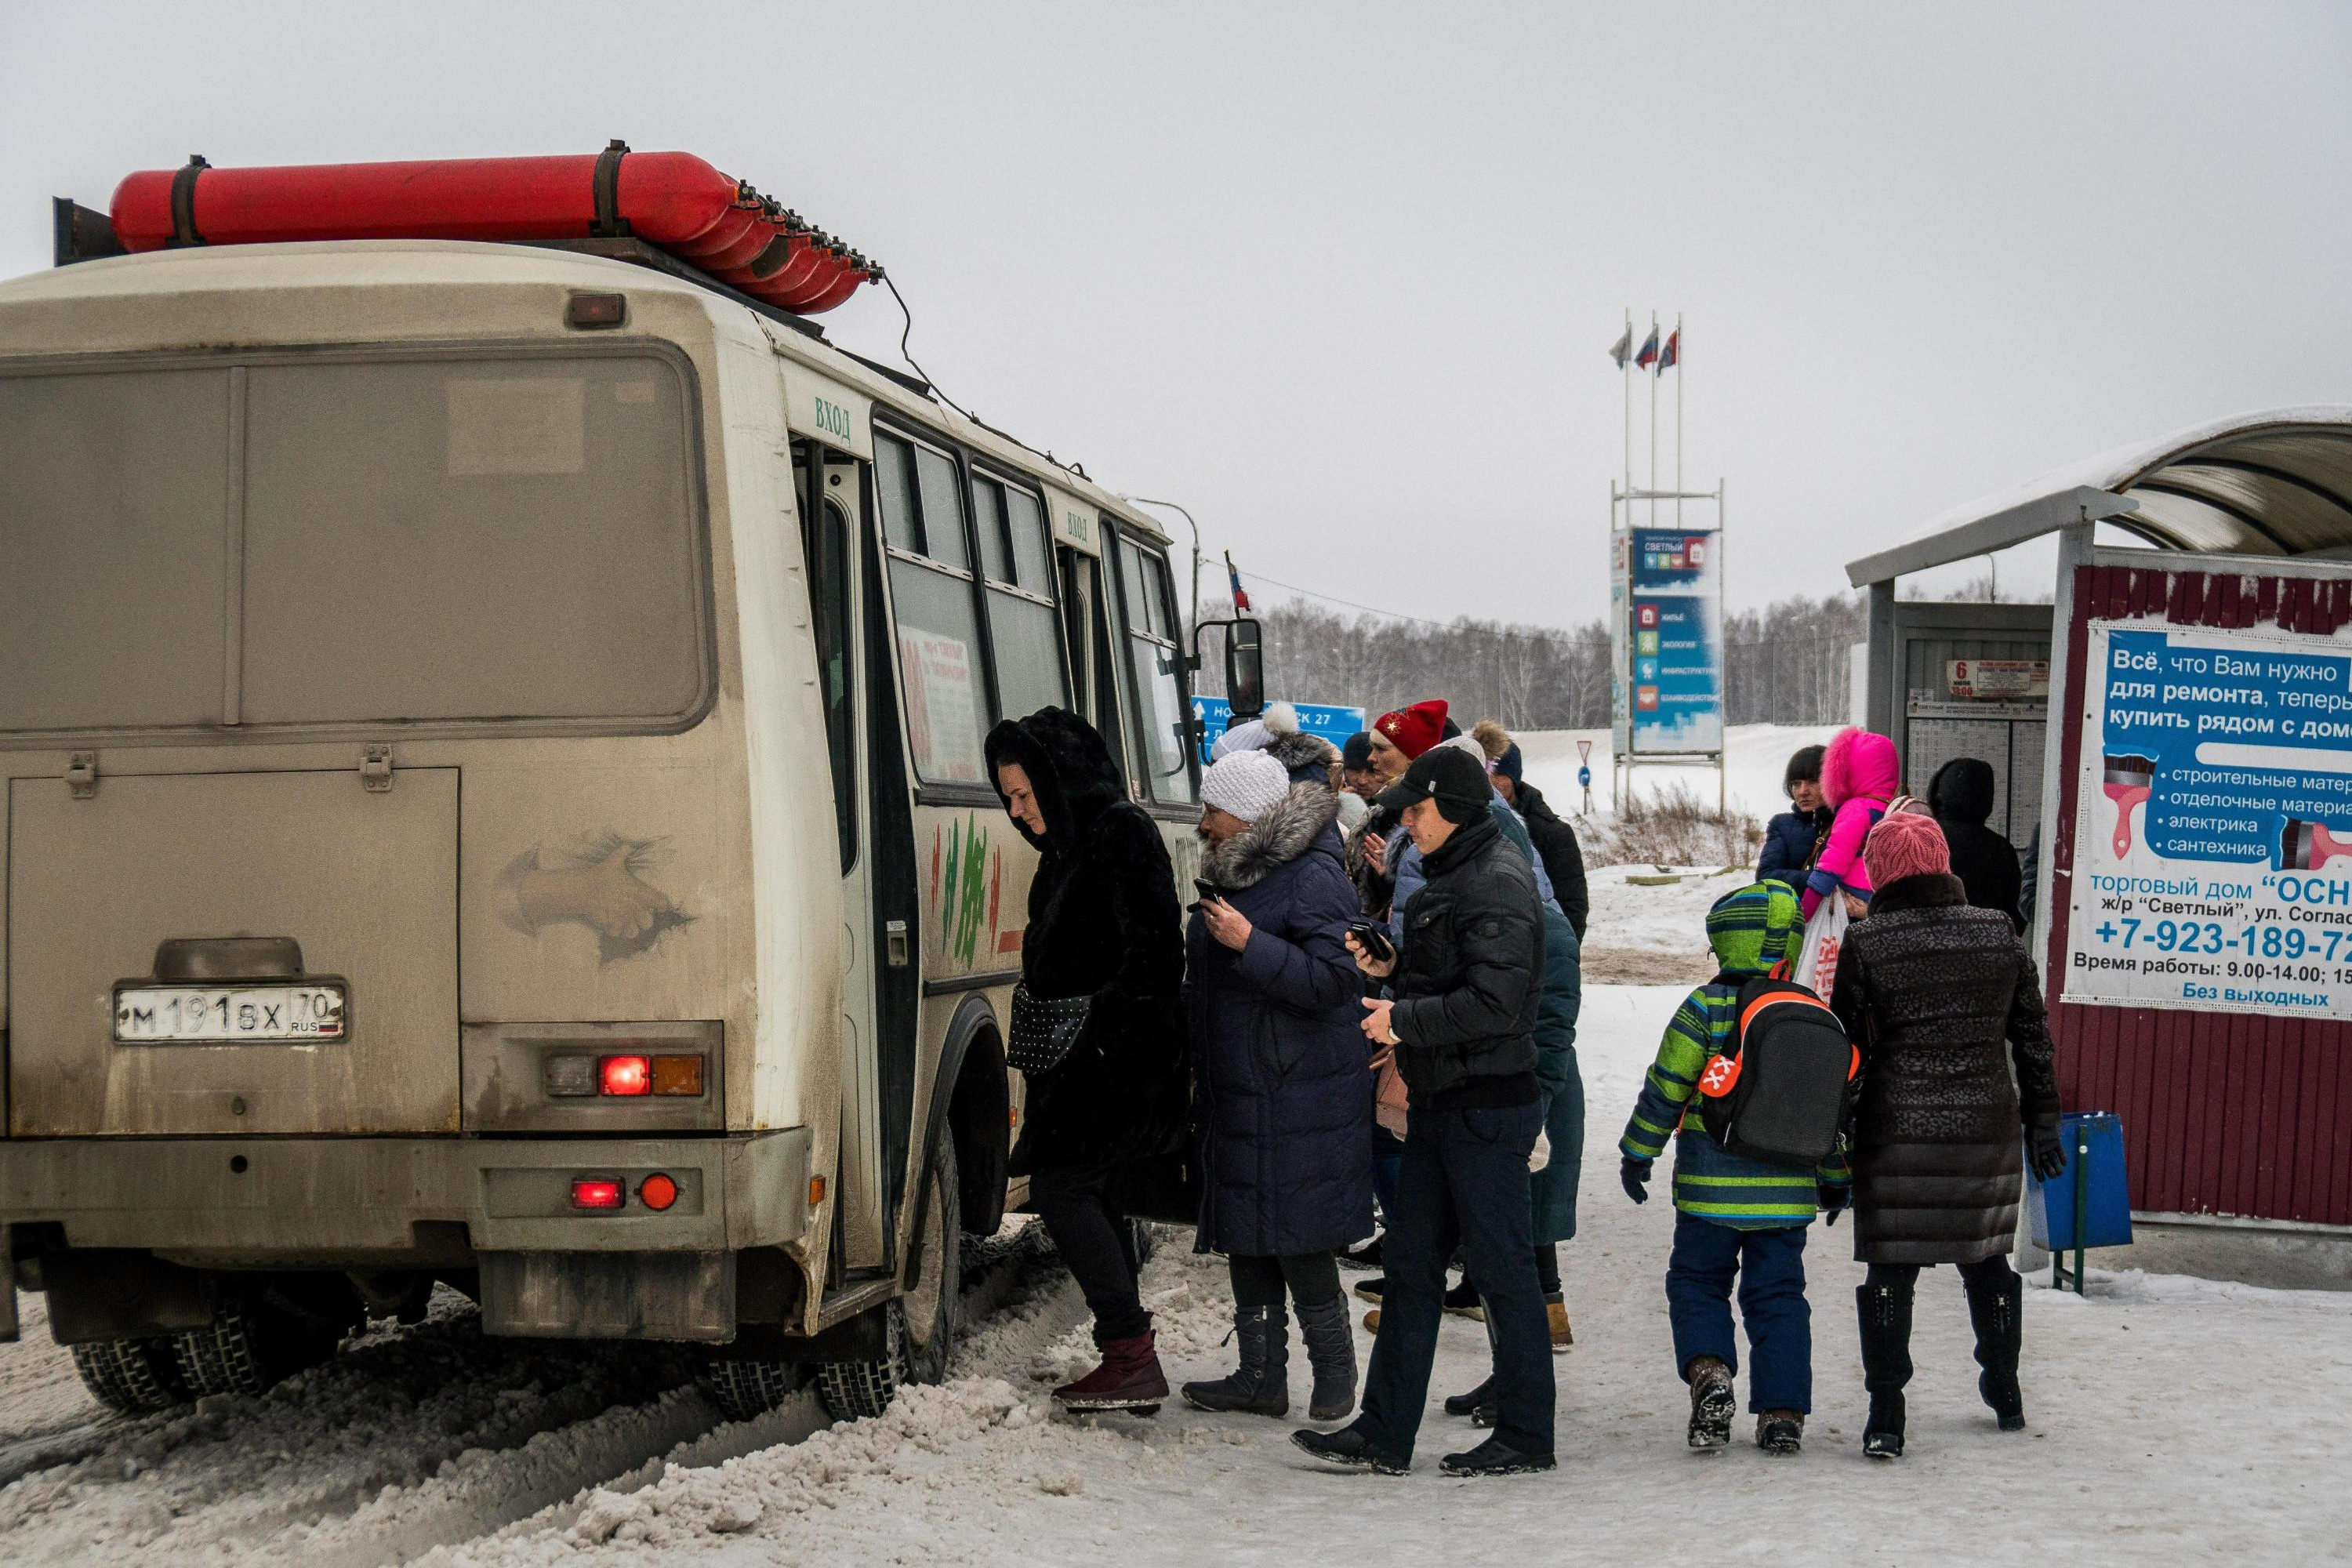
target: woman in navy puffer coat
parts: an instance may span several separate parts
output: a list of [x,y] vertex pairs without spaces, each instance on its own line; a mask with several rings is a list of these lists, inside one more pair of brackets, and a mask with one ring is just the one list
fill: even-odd
[[[1188,924],[1186,992],[1202,1123],[1202,1202],[1196,1247],[1229,1256],[1243,1366],[1229,1379],[1185,1385],[1187,1400],[1204,1408],[1285,1415],[1288,1409],[1286,1294],[1295,1300],[1315,1377],[1314,1417],[1337,1420],[1353,1408],[1355,1353],[1333,1251],[1371,1231],[1370,1141],[1373,1080],[1360,1028],[1361,980],[1343,942],[1359,903],[1342,860],[1335,790],[1318,779],[1291,783],[1277,763],[1259,752],[1220,759],[1203,784],[1205,854],[1201,877],[1224,895],[1203,902]],[[1234,789],[1216,773],[1262,773],[1252,788]],[[1246,822],[1217,805],[1221,800],[1252,813]]]

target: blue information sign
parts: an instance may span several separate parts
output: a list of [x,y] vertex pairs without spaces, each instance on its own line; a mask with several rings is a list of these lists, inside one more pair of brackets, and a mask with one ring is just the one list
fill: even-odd
[[[1358,707],[1297,702],[1292,704],[1297,712],[1301,732],[1325,739],[1336,748],[1342,748],[1349,738],[1367,729],[1365,710]],[[1226,698],[1196,696],[1192,698],[1194,718],[1202,724],[1201,762],[1204,767],[1209,763],[1211,747],[1230,725],[1230,705]]]
[[1629,688],[1632,748],[1634,752],[1698,754],[1718,752],[1722,746],[1722,652],[1720,632],[1720,579],[1716,531],[1636,528],[1628,541]]

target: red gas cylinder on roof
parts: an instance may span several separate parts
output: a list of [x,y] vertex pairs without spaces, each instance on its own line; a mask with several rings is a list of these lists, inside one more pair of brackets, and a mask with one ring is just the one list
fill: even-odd
[[180,169],[136,172],[121,181],[111,200],[111,221],[121,244],[132,252],[182,246],[400,238],[520,242],[629,237],[652,244],[725,283],[783,310],[811,315],[839,304],[882,269],[751,188],[690,153],[634,152],[616,141],[600,154],[251,168],[215,168],[197,157]]

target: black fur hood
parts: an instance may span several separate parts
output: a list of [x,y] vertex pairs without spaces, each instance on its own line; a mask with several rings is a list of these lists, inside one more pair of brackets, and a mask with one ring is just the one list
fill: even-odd
[[1207,849],[1202,861],[1202,879],[1225,889],[1237,891],[1255,886],[1271,872],[1306,854],[1335,819],[1338,809],[1337,795],[1327,784],[1307,781],[1293,784],[1283,798],[1254,822],[1221,844]]
[[1336,791],[1340,753],[1335,746],[1319,737],[1294,731],[1276,733],[1261,750],[1289,770],[1295,781],[1309,777],[1328,782]]
[[1004,801],[998,771],[1005,763],[1018,763],[1029,776],[1045,822],[1047,833],[1041,838],[1014,818],[1014,825],[1035,848],[1069,853],[1106,810],[1126,799],[1120,773],[1101,734],[1082,717],[1060,708],[1047,707],[1024,718],[1003,721],[986,737],[985,751],[991,784]]
[[1995,804],[1996,784],[1994,773],[1989,762],[1964,756],[1946,763],[1932,778],[1928,794],[1930,808],[1940,821],[1979,826],[1987,823]]

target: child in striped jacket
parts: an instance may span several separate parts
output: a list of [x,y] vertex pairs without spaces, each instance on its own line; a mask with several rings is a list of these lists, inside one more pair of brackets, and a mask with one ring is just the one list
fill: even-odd
[[1738,1365],[1729,1304],[1736,1278],[1750,1353],[1748,1410],[1757,1415],[1757,1442],[1769,1453],[1797,1453],[1810,1401],[1810,1310],[1804,1293],[1802,1254],[1808,1228],[1820,1209],[1833,1222],[1847,1203],[1851,1179],[1842,1151],[1817,1171],[1790,1170],[1730,1153],[1703,1126],[1695,1089],[1708,1060],[1732,1044],[1739,988],[1796,952],[1802,932],[1796,894],[1780,882],[1760,882],[1727,894],[1709,910],[1706,929],[1721,972],[1682,1002],[1667,1028],[1621,1142],[1623,1186],[1634,1203],[1645,1202],[1652,1165],[1672,1135],[1677,1143],[1673,1189],[1677,1219],[1666,1281],[1676,1365],[1691,1391],[1690,1446],[1706,1451],[1727,1445],[1736,1405],[1731,1381]]

